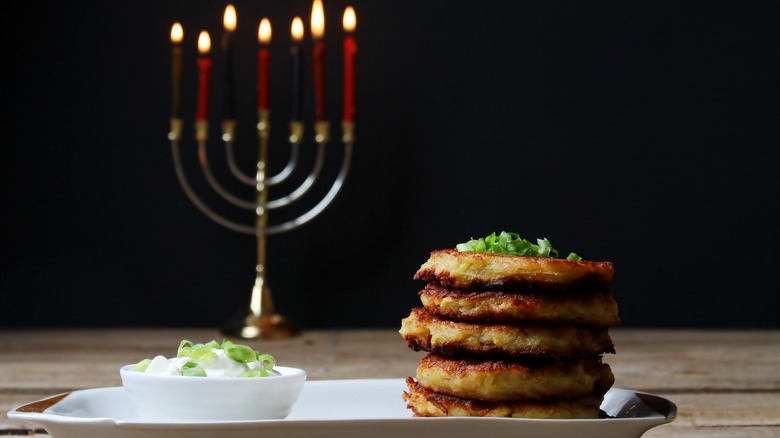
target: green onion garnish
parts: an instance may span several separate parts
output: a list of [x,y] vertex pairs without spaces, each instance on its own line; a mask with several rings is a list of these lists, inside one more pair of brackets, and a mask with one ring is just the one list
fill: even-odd
[[266,354],[261,354],[263,355],[258,354],[257,359],[263,366],[265,370],[272,370],[275,365],[275,360],[273,356]]
[[221,348],[219,344],[215,341],[211,341],[205,344],[194,344],[190,341],[186,340],[182,340],[178,349],[177,357],[180,358],[185,357],[205,362],[209,362],[214,358],[215,354],[212,350]]
[[205,370],[196,363],[194,362],[188,362],[182,366],[181,372],[182,376],[190,376],[203,377],[207,377]]
[[[228,340],[223,340],[222,345],[213,340],[205,344],[195,344],[188,340],[182,340],[179,346],[177,354],[178,358],[186,358],[207,363],[213,360],[216,354],[213,350],[221,349],[225,351],[226,355],[235,361],[241,363],[250,363],[256,360],[259,361],[263,368],[243,373],[240,377],[265,377],[269,376],[268,371],[272,370],[275,365],[275,360],[272,355],[262,354],[248,346],[244,345],[236,344]],[[206,376],[205,370],[194,362],[189,362],[182,367],[182,375]],[[148,359],[138,364],[137,367],[142,371],[148,367]],[[143,363],[143,370],[140,369]]]
[[136,369],[141,372],[145,372],[152,360],[147,358],[141,361],[136,365]]
[[[498,236],[495,232],[485,238],[473,239],[467,242],[458,244],[456,247],[458,251],[465,252],[479,252],[530,257],[535,257],[558,258],[558,251],[554,249],[548,239],[537,239],[537,244],[533,244],[527,240],[522,238],[516,233],[502,231]],[[572,252],[566,259],[576,261],[582,260],[580,256]]]
[[260,370],[258,370],[248,371],[240,375],[239,377],[267,377],[269,376],[268,372],[264,369]]
[[243,363],[247,363],[255,361],[257,357],[258,352],[245,345],[237,345],[229,341],[224,341],[222,347],[226,352],[229,357],[238,362]]

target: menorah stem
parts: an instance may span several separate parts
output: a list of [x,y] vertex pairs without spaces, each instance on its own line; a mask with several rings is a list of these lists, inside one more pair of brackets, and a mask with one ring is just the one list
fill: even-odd
[[[256,278],[250,303],[251,316],[256,320],[248,322],[245,332],[250,327],[262,328],[262,317],[276,313],[270,294],[270,290],[265,280],[266,264],[266,235],[262,233],[256,233],[257,251]],[[268,224],[268,211],[261,206],[268,200],[268,190],[265,184],[265,175],[267,163],[268,125],[262,121],[258,123],[259,147],[256,175],[256,199],[258,206],[256,210],[256,225],[258,229],[263,229]],[[258,119],[263,120],[265,114],[260,114]]]
[[[244,338],[252,338],[275,339],[288,338],[295,334],[295,330],[287,320],[276,312],[271,293],[266,280],[266,233],[256,232],[257,251],[256,278],[251,294],[248,313],[241,328],[230,328],[226,330]],[[268,156],[269,121],[270,113],[266,110],[260,110],[258,128],[259,147],[256,174],[256,199],[257,203],[255,224],[258,230],[262,230],[266,228],[268,221],[268,210],[263,207],[268,200],[268,187],[266,183],[267,160]]]

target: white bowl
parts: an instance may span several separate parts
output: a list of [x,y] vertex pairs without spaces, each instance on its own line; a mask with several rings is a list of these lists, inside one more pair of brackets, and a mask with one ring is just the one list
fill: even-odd
[[120,369],[120,374],[126,393],[139,416],[145,420],[159,422],[236,421],[285,418],[298,398],[306,379],[306,372],[301,369],[286,367],[274,367],[282,375],[256,378],[201,377],[148,374],[135,370],[136,365],[126,365]]

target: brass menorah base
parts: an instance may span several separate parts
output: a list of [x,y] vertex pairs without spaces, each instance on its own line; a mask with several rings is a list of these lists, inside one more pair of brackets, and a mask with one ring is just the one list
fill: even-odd
[[222,129],[228,165],[235,178],[245,184],[255,186],[256,199],[249,201],[241,198],[224,189],[211,172],[206,152],[208,123],[204,121],[196,122],[196,137],[201,168],[210,185],[223,199],[240,208],[254,210],[256,218],[254,225],[242,224],[226,218],[215,211],[203,202],[194,191],[188,181],[182,163],[179,149],[182,127],[181,119],[171,119],[171,130],[169,134],[177,178],[185,193],[197,208],[212,220],[231,230],[247,234],[255,234],[257,241],[257,261],[255,282],[246,311],[228,321],[223,329],[225,335],[245,338],[278,339],[294,336],[297,332],[293,324],[276,311],[266,277],[266,237],[295,229],[315,218],[331,203],[341,189],[349,171],[354,140],[354,123],[346,122],[342,125],[343,131],[344,155],[340,171],[330,189],[320,201],[306,212],[291,220],[269,226],[268,211],[287,206],[301,198],[318,180],[325,156],[325,147],[329,140],[330,125],[324,121],[317,122],[314,127],[314,139],[317,146],[317,157],[308,177],[288,195],[268,201],[268,188],[286,180],[298,167],[299,146],[303,141],[304,126],[302,122],[291,122],[290,127],[290,158],[285,168],[276,175],[266,177],[270,124],[270,112],[261,109],[258,113],[258,130],[259,148],[255,177],[243,173],[235,161],[233,152],[235,120],[223,121]]
[[275,312],[275,308],[268,288],[256,284],[252,291],[248,313],[238,314],[235,318],[228,320],[222,331],[225,335],[249,339],[259,338],[264,339],[287,339],[299,333],[294,325],[283,316]]

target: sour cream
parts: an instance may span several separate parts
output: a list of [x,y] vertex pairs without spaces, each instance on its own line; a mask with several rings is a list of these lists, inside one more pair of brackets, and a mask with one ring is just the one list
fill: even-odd
[[[186,357],[169,359],[163,356],[159,355],[153,358],[144,372],[148,374],[155,374],[180,376],[182,367],[189,362],[197,363],[205,372],[207,377],[237,377],[246,372],[264,369],[262,363],[256,360],[252,362],[246,363],[237,362],[228,356],[225,350],[219,348],[215,348],[211,350],[216,355],[209,361],[196,360]],[[272,370],[267,370],[269,376],[277,376],[281,374],[276,371]]]

